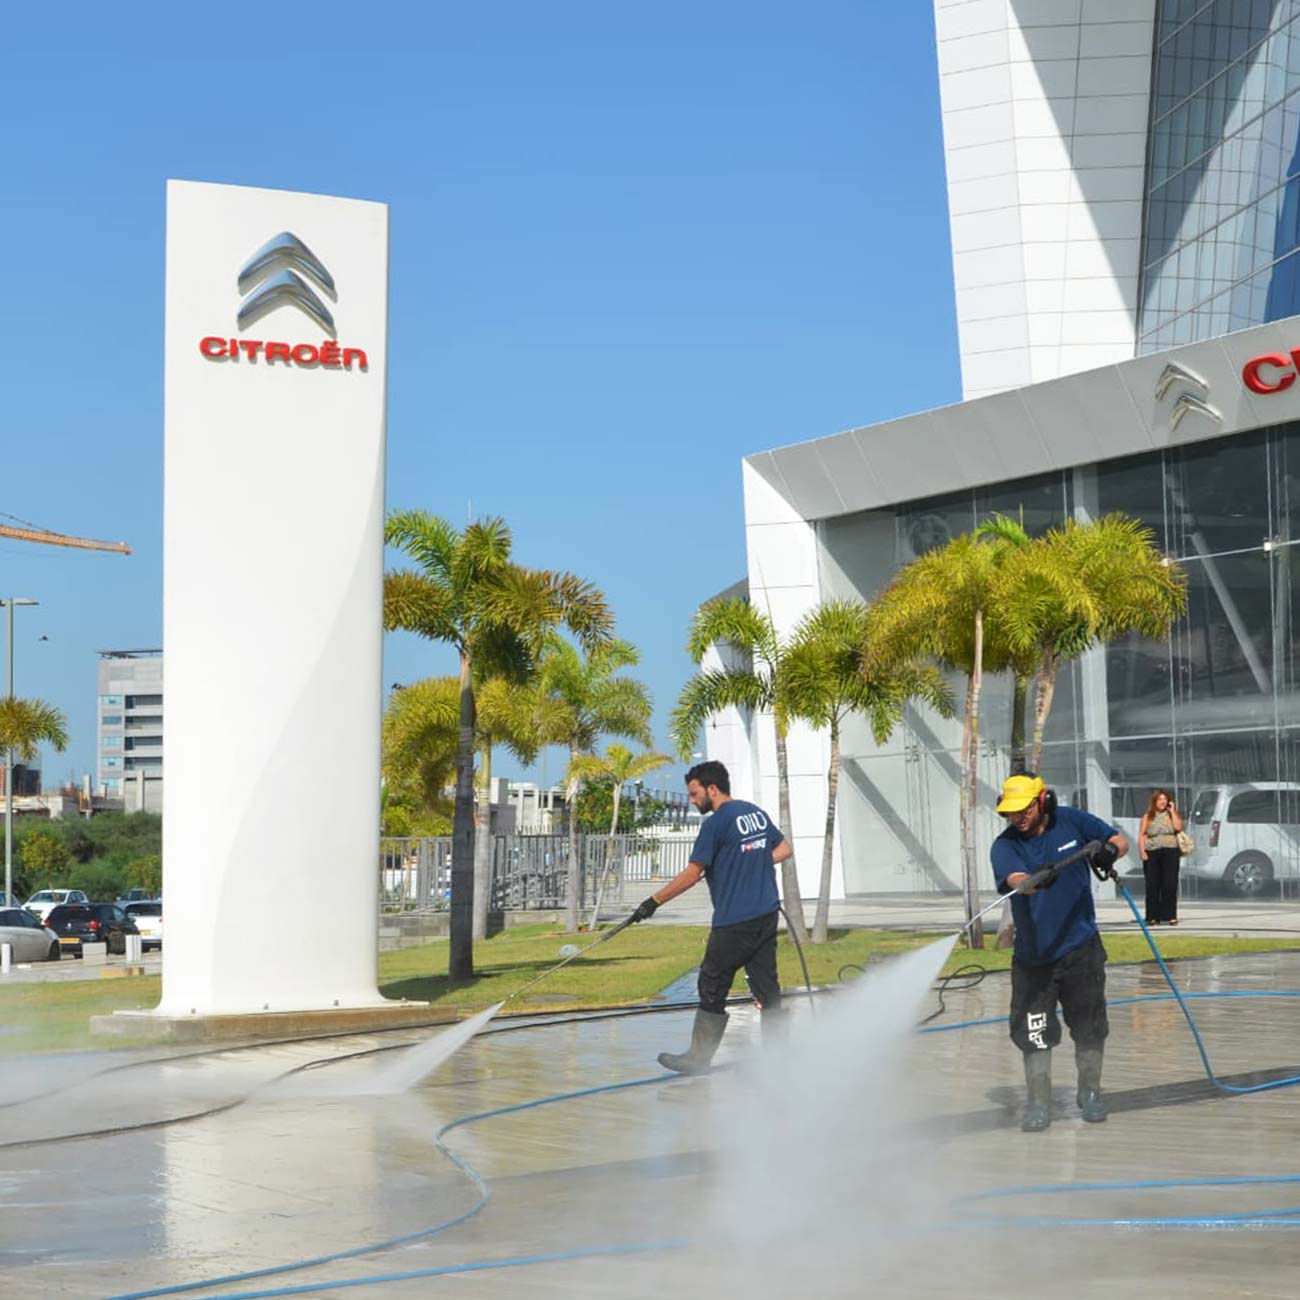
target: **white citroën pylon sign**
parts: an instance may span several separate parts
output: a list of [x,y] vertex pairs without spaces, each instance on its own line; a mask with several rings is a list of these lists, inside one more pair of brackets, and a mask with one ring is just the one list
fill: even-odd
[[168,182],[166,267],[164,643],[166,659],[166,759],[163,832],[167,930],[160,1015],[179,1016],[353,1008],[380,1004],[376,975],[388,235],[387,206],[333,197],[192,182]]

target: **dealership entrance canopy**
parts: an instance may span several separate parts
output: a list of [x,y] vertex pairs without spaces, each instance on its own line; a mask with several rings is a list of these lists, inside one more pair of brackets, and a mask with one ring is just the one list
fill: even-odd
[[[1127,639],[1089,652],[1062,674],[1048,731],[1042,773],[1063,795],[1133,831],[1153,785],[1169,787],[1206,822],[1184,875],[1221,879],[1245,849],[1209,828],[1244,785],[1258,804],[1249,848],[1276,877],[1300,872],[1300,814],[1290,807],[1300,795],[1300,660],[1295,632],[1300,568],[1291,558],[1300,526],[1300,317],[748,457],[743,466],[750,598],[786,631],[823,598],[871,598],[903,564],[998,511],[1022,518],[1033,534],[1069,517],[1089,519],[1118,510],[1143,520],[1188,573],[1189,611],[1163,642]],[[844,736],[835,893],[956,889],[959,725],[917,708],[884,747],[876,747],[859,719]],[[825,813],[826,738],[797,728],[790,745],[793,826],[806,894],[813,891]],[[775,755],[764,720],[730,716],[710,732],[710,752],[738,770],[738,787],[775,806]],[[982,846],[1001,828],[991,810],[994,790],[1008,769],[1010,682],[987,681],[981,724]]]

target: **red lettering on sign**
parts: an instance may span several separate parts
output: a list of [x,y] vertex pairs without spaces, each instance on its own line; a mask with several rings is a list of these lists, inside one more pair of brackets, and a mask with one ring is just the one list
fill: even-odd
[[[1295,383],[1297,375],[1291,358],[1283,354],[1273,353],[1253,358],[1246,363],[1242,372],[1243,381],[1248,389],[1255,393],[1263,395],[1283,391]],[[1266,368],[1283,372],[1275,377],[1261,375],[1261,369]]]
[[237,361],[242,358],[254,363],[260,356],[268,365],[278,361],[309,369],[319,366],[352,370],[354,364],[362,371],[368,370],[368,356],[364,349],[352,347],[343,348],[336,339],[325,339],[319,346],[312,343],[290,344],[286,342],[249,339],[229,339],[218,336],[207,336],[199,341],[199,351],[206,360]]

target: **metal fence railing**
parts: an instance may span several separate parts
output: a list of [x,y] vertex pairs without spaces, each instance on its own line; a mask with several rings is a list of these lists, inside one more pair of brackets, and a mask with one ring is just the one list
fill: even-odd
[[[581,907],[590,908],[605,876],[603,903],[623,903],[626,886],[669,879],[686,866],[695,835],[690,832],[656,836],[633,834],[613,836],[585,834],[578,835]],[[569,876],[569,843],[567,835],[493,835],[492,911],[556,910],[565,906]],[[428,912],[448,909],[451,895],[451,837],[382,838],[379,857],[379,885],[381,909],[386,912]]]

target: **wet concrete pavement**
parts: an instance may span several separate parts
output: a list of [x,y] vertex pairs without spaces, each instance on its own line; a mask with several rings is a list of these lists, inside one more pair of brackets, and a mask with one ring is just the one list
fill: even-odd
[[[1216,1230],[1048,1226],[1043,1219],[1222,1215],[1300,1205],[1300,1183],[1028,1193],[999,1201],[963,1201],[965,1195],[1013,1186],[1300,1175],[1300,1088],[1230,1099],[1209,1091],[1193,1044],[1172,1001],[1114,1006],[1105,1077],[1114,1112],[1106,1125],[1084,1126],[1076,1114],[1069,1048],[1056,1053],[1058,1119],[1045,1135],[1019,1133],[1020,1064],[1000,1025],[915,1036],[908,1049],[900,1108],[881,1123],[881,1139],[904,1154],[863,1207],[843,1207],[851,1235],[815,1251],[783,1241],[781,1222],[760,1222],[747,1260],[703,1227],[716,1212],[744,1221],[763,1212],[733,1187],[720,1211],[717,1107],[760,1058],[753,1012],[734,1015],[719,1062],[739,1066],[705,1079],[661,1081],[487,1119],[449,1132],[446,1145],[481,1174],[492,1194],[482,1212],[437,1237],[311,1269],[193,1294],[238,1294],[516,1258],[696,1238],[696,1244],[321,1291],[316,1294],[390,1298],[683,1296],[733,1292],[737,1270],[762,1263],[776,1296],[1157,1297],[1294,1296],[1300,1228]],[[672,1012],[490,1032],[463,1049],[410,1095],[381,1098],[353,1096],[376,1059],[349,1055],[423,1037],[407,1032],[150,1060],[105,1054],[3,1063],[0,1115],[0,1294],[18,1300],[111,1296],[263,1268],[416,1232],[474,1207],[477,1188],[432,1142],[434,1132],[460,1116],[587,1087],[657,1076],[656,1051],[686,1043],[690,1013]],[[1193,1002],[1219,1073],[1300,1072],[1300,998]],[[1300,988],[1300,953],[1186,961],[1175,972],[1186,990]],[[1006,1013],[1007,978],[994,974],[975,989],[949,994],[943,1023]],[[1154,968],[1112,969],[1111,998],[1165,991]],[[778,1277],[784,1261],[797,1270],[798,1286]]]

